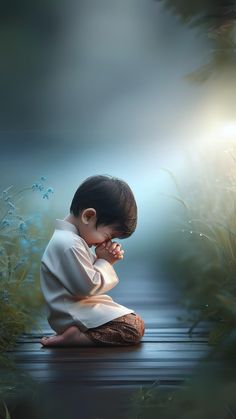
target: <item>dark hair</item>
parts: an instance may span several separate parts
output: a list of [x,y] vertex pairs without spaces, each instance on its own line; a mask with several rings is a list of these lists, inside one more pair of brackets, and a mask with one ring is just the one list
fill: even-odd
[[132,235],[136,228],[137,222],[137,205],[132,190],[126,182],[116,177],[109,175],[97,175],[86,178],[75,192],[70,208],[70,212],[75,216],[79,216],[80,212],[84,209],[92,207],[97,211],[96,229],[100,225],[115,225],[115,231],[119,234],[118,238],[126,238]]

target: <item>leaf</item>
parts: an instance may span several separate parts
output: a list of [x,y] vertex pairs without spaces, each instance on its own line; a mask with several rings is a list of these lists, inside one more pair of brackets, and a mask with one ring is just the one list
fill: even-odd
[[170,194],[165,194],[167,193],[160,192],[160,194],[165,196],[170,197],[177,200],[178,201],[188,210],[190,210],[190,209],[187,203],[183,199]]
[[11,417],[8,409],[4,401],[3,402],[5,409],[6,414],[5,419],[11,419]]
[[163,167],[161,167],[161,170],[165,171],[169,174],[173,181],[180,196],[182,197],[182,192],[179,185],[175,175],[168,169]]
[[236,237],[236,235],[229,227],[225,226],[222,222],[216,221],[216,223],[220,225],[227,231],[232,235],[235,237]]
[[190,82],[195,83],[203,83],[207,81],[209,79],[213,72],[213,66],[211,62],[208,63],[200,67],[196,70],[185,75],[183,78],[184,79]]

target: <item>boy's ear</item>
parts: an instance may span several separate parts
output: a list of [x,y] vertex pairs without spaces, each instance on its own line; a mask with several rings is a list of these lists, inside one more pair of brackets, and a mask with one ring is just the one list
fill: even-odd
[[82,214],[82,215],[81,219],[82,217],[83,222],[87,224],[91,219],[96,217],[96,210],[93,208],[88,208],[84,210]]

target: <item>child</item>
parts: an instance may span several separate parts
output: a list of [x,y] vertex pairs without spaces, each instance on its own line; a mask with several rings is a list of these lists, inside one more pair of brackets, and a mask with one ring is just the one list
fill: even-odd
[[[43,346],[68,346],[131,345],[139,343],[145,331],[143,319],[131,309],[117,303],[109,296],[104,294],[118,284],[119,279],[113,267],[116,262],[123,259],[124,253],[119,243],[110,241],[113,237],[127,238],[135,231],[137,223],[137,205],[133,194],[127,183],[117,178],[107,175],[98,175],[87,178],[78,188],[74,195],[70,208],[70,212],[63,220],[57,219],[54,232],[45,250],[41,260],[40,275],[41,288],[48,311],[48,323],[57,334],[50,337],[43,337],[40,341]],[[90,250],[91,246],[96,246],[95,254]]]

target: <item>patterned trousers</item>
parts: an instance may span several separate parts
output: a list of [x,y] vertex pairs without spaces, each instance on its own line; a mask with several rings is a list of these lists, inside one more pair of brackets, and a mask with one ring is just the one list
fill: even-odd
[[98,344],[98,346],[124,346],[135,345],[139,343],[144,334],[145,330],[145,325],[144,321],[140,315],[136,313],[129,313],[108,322],[104,324],[94,328],[90,328],[83,333],[90,339]]

